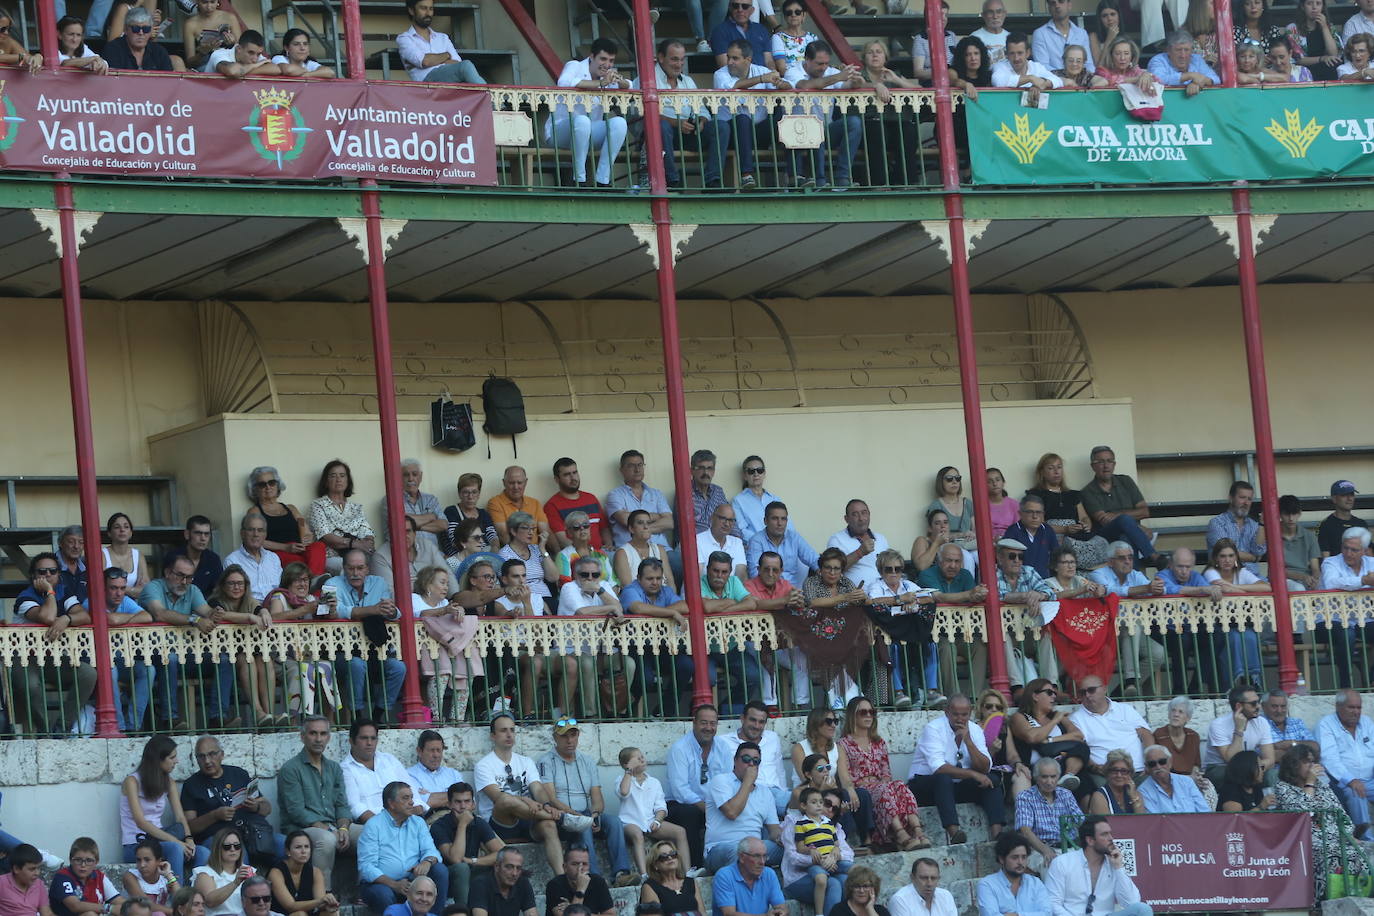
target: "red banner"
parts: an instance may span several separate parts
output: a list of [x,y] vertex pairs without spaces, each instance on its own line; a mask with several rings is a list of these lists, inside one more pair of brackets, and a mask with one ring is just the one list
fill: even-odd
[[233,79],[218,77],[69,72],[30,74],[0,69],[0,168],[33,171],[176,177],[219,177],[273,179],[365,178],[444,184],[495,185],[497,180],[491,104],[485,91],[442,85],[393,85],[335,80]]
[[1158,912],[1179,911],[1309,909],[1313,903],[1311,819],[1307,812],[1292,813],[1208,814],[1175,814],[1111,817],[1112,834],[1125,855],[1127,869],[1141,893],[1142,901]]
[[1104,598],[1060,599],[1058,613],[1047,625],[1060,660],[1060,666],[1071,681],[1078,682],[1090,675],[1097,675],[1105,683],[1110,682],[1117,660],[1116,620],[1119,602],[1117,594],[1109,594]]

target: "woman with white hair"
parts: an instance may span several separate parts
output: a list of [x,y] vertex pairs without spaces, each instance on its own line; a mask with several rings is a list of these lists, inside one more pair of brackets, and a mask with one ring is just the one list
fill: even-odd
[[543,602],[551,611],[554,603],[548,581],[558,582],[558,569],[544,549],[541,532],[533,516],[526,512],[516,511],[506,519],[511,540],[497,555],[503,560],[518,560],[524,563],[526,568],[526,583],[533,599]]
[[248,498],[266,521],[267,531],[264,547],[276,553],[281,560],[283,568],[294,562],[304,562],[315,576],[324,573],[325,555],[325,544],[315,541],[306,519],[295,506],[282,501],[281,496],[287,488],[282,476],[273,466],[258,466],[250,472],[248,480]]
[[1202,792],[1209,805],[1208,811],[1214,811],[1217,800],[1215,787],[1204,776],[1201,769],[1202,750],[1200,737],[1197,731],[1187,727],[1195,710],[1191,699],[1186,696],[1175,696],[1168,705],[1168,723],[1153,732],[1154,741],[1169,753],[1171,770],[1174,774],[1191,778]]

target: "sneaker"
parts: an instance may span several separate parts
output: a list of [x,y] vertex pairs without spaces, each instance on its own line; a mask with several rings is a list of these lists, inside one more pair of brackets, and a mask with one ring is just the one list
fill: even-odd
[[40,848],[39,852],[42,857],[42,863],[44,867],[53,870],[58,870],[63,866],[64,860],[57,856]]
[[696,47],[696,53],[710,53],[712,49],[710,42],[704,39],[700,39]]
[[829,189],[837,192],[846,191],[852,186],[852,182],[848,179],[837,179]]
[[1079,777],[1070,773],[1066,773],[1058,780],[1058,785],[1071,792],[1075,790],[1079,787],[1080,783]]
[[564,813],[560,819],[559,824],[560,828],[567,832],[573,832],[580,833],[592,828],[594,822],[592,817],[578,814]]
[[943,710],[949,702],[947,697],[937,692],[932,692],[927,694],[926,701],[927,708],[934,710]]
[[755,175],[746,173],[747,174],[742,175],[740,181],[740,188],[743,190],[751,190],[755,189],[757,185]]
[[795,186],[799,189],[804,189],[814,187],[816,184],[815,179],[809,176],[801,176],[796,179]]
[[702,866],[698,866],[690,869],[686,872],[686,877],[694,879],[706,876],[708,871]]
[[894,705],[896,709],[901,710],[911,709],[913,702],[911,697],[905,692],[900,690],[896,691]]
[[618,887],[623,887],[634,886],[640,883],[640,877],[628,870],[622,870],[614,876],[613,886]]

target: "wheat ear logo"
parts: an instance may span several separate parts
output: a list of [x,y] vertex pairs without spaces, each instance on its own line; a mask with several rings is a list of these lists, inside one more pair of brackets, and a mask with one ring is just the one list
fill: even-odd
[[1051,131],[1046,128],[1043,123],[1038,124],[1034,132],[1030,131],[1028,115],[1016,114],[1014,117],[1015,131],[1011,130],[1003,123],[995,134],[1014,154],[1021,165],[1031,165],[1038,152],[1051,135]]
[[1314,118],[1309,119],[1306,125],[1301,124],[1300,109],[1289,110],[1284,109],[1286,124],[1280,125],[1277,120],[1272,118],[1265,131],[1281,144],[1292,158],[1305,158],[1311,145],[1324,129],[1325,125],[1318,124]]

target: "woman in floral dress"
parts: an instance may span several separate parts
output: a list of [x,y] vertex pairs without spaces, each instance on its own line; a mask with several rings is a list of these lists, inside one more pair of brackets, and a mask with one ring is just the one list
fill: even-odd
[[887,745],[877,731],[876,707],[866,696],[857,696],[849,702],[846,709],[843,735],[839,743],[845,752],[850,776],[856,786],[867,789],[872,796],[874,825],[870,838],[871,845],[891,846],[904,851],[927,848],[931,845],[919,820],[917,803],[906,785],[893,779]]

